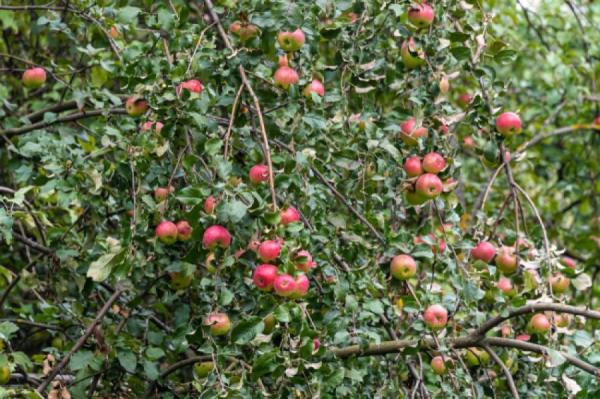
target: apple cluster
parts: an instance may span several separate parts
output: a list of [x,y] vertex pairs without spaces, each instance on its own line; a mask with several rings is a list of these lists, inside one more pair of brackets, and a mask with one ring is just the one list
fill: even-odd
[[441,172],[446,168],[446,162],[443,156],[436,152],[430,152],[422,158],[418,156],[411,156],[406,159],[403,167],[406,173],[411,180],[412,184],[408,188],[406,192],[406,197],[408,202],[413,205],[420,205],[440,195],[444,189],[444,185],[438,175]]

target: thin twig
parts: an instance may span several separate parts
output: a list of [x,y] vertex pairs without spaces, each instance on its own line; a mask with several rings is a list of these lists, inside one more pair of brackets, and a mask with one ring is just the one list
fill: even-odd
[[502,360],[498,356],[490,347],[489,345],[482,345],[483,349],[489,354],[492,359],[500,368],[504,374],[508,385],[512,395],[514,399],[519,399],[520,397],[514,381],[510,372]]
[[229,119],[229,123],[227,129],[224,139],[224,157],[226,161],[229,153],[229,142],[234,122],[235,122],[235,117],[238,104],[239,104],[242,92],[243,92],[244,84],[241,84],[237,92],[232,108],[231,115]]

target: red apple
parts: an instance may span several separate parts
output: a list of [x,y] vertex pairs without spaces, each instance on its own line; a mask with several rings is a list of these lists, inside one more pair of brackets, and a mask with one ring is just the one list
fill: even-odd
[[297,51],[304,45],[305,41],[305,36],[303,32],[299,28],[292,32],[285,31],[278,34],[277,40],[281,48],[286,52],[293,52]]
[[155,229],[155,236],[162,242],[166,244],[173,244],[177,239],[178,233],[178,229],[176,225],[172,222],[168,221],[163,221],[159,223]]
[[280,223],[283,225],[287,225],[291,223],[296,222],[300,220],[300,215],[296,208],[290,206],[280,212]]
[[316,268],[316,262],[314,262],[312,256],[308,251],[304,250],[300,250],[296,255],[295,260],[295,264],[297,269],[302,271],[308,273],[310,269]]
[[457,102],[460,107],[464,109],[468,108],[471,103],[473,100],[473,95],[469,93],[464,93],[460,95],[459,95],[457,99]]
[[281,251],[281,242],[273,240],[268,240],[261,243],[258,249],[258,254],[261,259],[265,262],[276,260],[279,256]]
[[296,282],[294,278],[288,274],[281,274],[275,278],[273,285],[274,290],[277,295],[284,297],[288,297],[292,295],[296,292]]
[[435,304],[428,307],[425,311],[423,317],[425,323],[430,329],[435,330],[443,329],[446,325],[448,320],[448,315],[446,310],[441,304]]
[[295,283],[296,287],[294,293],[290,296],[293,298],[300,298],[306,296],[308,293],[310,282],[308,278],[305,274],[298,274],[295,279]]
[[496,252],[496,249],[493,244],[485,241],[481,241],[470,252],[472,257],[477,260],[481,260],[487,263],[490,263],[494,257]]
[[45,83],[46,79],[46,73],[44,69],[40,67],[28,69],[22,74],[22,79],[23,83],[27,88],[34,89],[41,87]]
[[321,343],[319,339],[318,338],[314,338],[313,341],[313,354],[317,352],[319,349],[321,345]]
[[521,125],[521,120],[519,116],[515,113],[511,112],[504,112],[497,117],[496,122],[496,127],[499,133],[506,137],[512,136],[512,135],[520,133],[522,128]]
[[274,72],[274,80],[277,86],[279,86],[285,89],[289,88],[290,85],[296,85],[299,81],[299,76],[297,72],[292,68],[288,66],[281,66]]
[[210,249],[214,249],[218,246],[222,248],[226,248],[230,246],[232,238],[230,234],[226,228],[222,226],[218,225],[212,225],[206,229],[203,235],[203,240],[202,240],[204,248]]
[[575,260],[569,257],[565,256],[564,255],[561,259],[560,263],[565,266],[574,270],[577,268]]
[[263,182],[268,180],[269,178],[269,173],[268,166],[266,165],[260,164],[252,167],[249,172],[249,178],[251,182],[255,184]]
[[514,273],[517,269],[517,258],[513,247],[504,246],[499,249],[495,258],[495,263],[499,270],[503,273],[508,275]]
[[269,264],[260,264],[255,270],[253,274],[253,280],[258,289],[265,291],[270,291],[272,288],[275,280],[278,275],[278,270],[276,266]]
[[405,121],[401,125],[401,130],[400,137],[404,143],[408,145],[413,146],[417,144],[417,140],[422,137],[425,138],[427,137],[428,133],[426,128],[422,126],[417,126],[416,118],[412,117]]
[[212,214],[215,212],[217,205],[217,201],[215,197],[211,195],[205,199],[203,209],[204,207],[204,212],[208,214]]
[[322,97],[325,93],[325,89],[324,86],[321,81],[317,79],[313,79],[311,83],[306,86],[303,91],[303,95],[308,98],[312,97],[311,96],[311,93],[314,93]]
[[506,295],[506,296],[511,297],[515,295],[516,291],[513,286],[511,280],[505,277],[501,277],[496,284],[496,287]]
[[600,116],[597,116],[594,120],[594,124],[596,125],[600,125]]
[[144,123],[143,123],[140,129],[144,132],[151,131],[154,127],[154,132],[158,134],[160,134],[161,131],[164,126],[161,122],[148,121]]
[[192,234],[193,230],[191,226],[187,221],[184,220],[182,221],[177,222],[176,226],[178,231],[177,236],[178,240],[182,241],[186,241],[190,239]]
[[530,321],[528,326],[531,333],[538,334],[544,334],[549,331],[551,327],[551,323],[545,315],[541,313],[536,313],[538,314],[533,315]]
[[418,178],[416,182],[415,191],[420,195],[426,198],[430,199],[435,197],[441,194],[443,189],[443,185],[439,177],[433,174],[429,173],[425,173]]
[[445,374],[446,370],[446,368],[444,360],[442,356],[435,356],[431,361],[431,366],[435,374],[440,375],[441,375]]
[[194,93],[199,94],[203,91],[203,87],[202,82],[196,79],[192,79],[181,83],[177,86],[176,91],[177,96],[181,96],[183,89],[187,90],[191,93]]
[[526,342],[530,340],[530,335],[526,334],[520,334],[515,337],[517,340],[524,341]]
[[404,41],[401,47],[401,59],[405,66],[409,69],[413,69],[419,67],[425,63],[425,55],[423,51],[417,46],[412,37],[408,41]]
[[447,135],[449,132],[449,128],[445,123],[441,123],[438,128],[438,131],[444,135]]
[[430,152],[424,156],[423,161],[423,168],[425,172],[436,174],[440,172],[445,168],[446,164],[445,160],[439,153],[435,152]]
[[552,290],[554,294],[560,294],[565,292],[569,287],[570,283],[570,279],[566,277],[562,274],[562,273],[558,272],[552,276],[550,281],[551,281]]
[[148,102],[144,99],[137,95],[128,98],[125,105],[126,110],[129,115],[133,117],[138,117],[144,114],[148,110],[149,106]]
[[421,162],[421,159],[417,156],[412,156],[406,159],[403,167],[409,177],[415,177],[420,175],[423,174],[423,170]]
[[415,275],[417,270],[417,265],[414,259],[408,255],[402,254],[394,257],[390,264],[390,269],[391,275],[395,278],[399,280],[407,280]]
[[170,193],[174,192],[174,187],[172,186],[168,186],[170,187],[159,187],[154,190],[154,198],[156,202],[161,202],[165,200],[168,196]]
[[210,333],[214,336],[219,336],[226,335],[229,331],[231,327],[231,323],[229,318],[227,314],[223,313],[210,313],[204,321],[204,325],[210,327]]
[[427,4],[423,3],[424,4],[417,5],[413,5],[409,6],[407,14],[408,14],[408,18],[411,23],[419,27],[426,27],[431,25],[434,19],[435,14],[433,8]]

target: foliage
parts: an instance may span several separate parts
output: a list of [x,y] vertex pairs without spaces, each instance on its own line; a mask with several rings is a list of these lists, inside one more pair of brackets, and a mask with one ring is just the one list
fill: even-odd
[[[54,381],[42,394],[51,397],[264,397],[509,397],[512,379],[522,397],[593,397],[600,394],[597,377],[580,371],[563,353],[579,357],[594,367],[600,364],[595,314],[573,317],[568,327],[531,337],[529,343],[544,345],[545,355],[487,341],[509,370],[510,380],[494,360],[479,368],[465,365],[468,349],[456,343],[493,317],[531,303],[559,303],[597,308],[600,292],[595,286],[600,251],[598,126],[592,124],[598,109],[600,3],[551,0],[536,8],[495,1],[431,1],[436,15],[432,27],[418,29],[406,19],[410,1],[218,1],[150,0],[79,0],[0,4],[0,60],[3,76],[0,85],[0,278],[3,282],[0,368],[8,367],[12,375],[1,395],[39,397],[35,390],[44,381]],[[253,248],[256,242],[279,237],[285,242],[277,264],[280,272],[295,273],[294,257],[301,248],[310,251],[318,267],[309,272],[309,295],[295,300],[257,290],[251,277],[260,262]],[[446,159],[444,194],[417,207],[405,198],[413,183],[402,167],[406,157],[437,151]],[[494,265],[472,260],[470,249],[486,238],[498,246],[518,243],[520,270],[510,278],[519,294],[508,297],[494,287],[501,274]],[[282,52],[276,34],[300,27],[307,42],[289,58],[301,81],[287,89],[275,86],[273,76]],[[167,245],[156,238],[154,228],[163,220],[187,220],[193,229],[191,240]],[[518,112],[525,127],[520,135],[505,139],[494,130],[495,117],[504,110]],[[405,282],[390,278],[390,260],[403,252],[418,261],[417,275]],[[229,248],[204,249],[202,242],[204,230],[214,224],[225,226],[234,238]],[[423,323],[423,310],[437,302],[449,310],[449,326],[434,333]],[[427,127],[430,135],[411,147],[401,137],[401,123],[412,117]],[[494,338],[510,325],[509,338],[526,333],[531,313],[520,314],[486,332]],[[204,322],[210,312],[227,312],[233,325],[226,336],[212,336]],[[402,63],[401,46],[411,36],[427,61],[411,70]],[[247,175],[254,164],[267,164],[267,154],[272,160],[274,183],[251,184]],[[42,66],[49,75],[43,88],[25,89],[20,76],[32,66]],[[137,119],[126,114],[125,101],[135,94],[148,101],[150,110]],[[566,294],[551,293],[547,281],[558,269],[572,280]],[[407,340],[410,344],[382,355],[355,356],[361,350],[373,352],[382,341]],[[227,28],[236,21],[257,25],[259,35],[242,40]],[[447,375],[435,375],[429,361],[440,353],[454,361]],[[282,226],[278,212],[292,205],[301,212],[302,221]],[[325,96],[301,93],[314,78],[324,82]],[[201,94],[176,88],[192,78],[203,82]],[[174,186],[166,201],[156,201],[155,188]],[[206,212],[203,203],[211,195],[219,200],[215,214]],[[474,100],[464,109],[459,106],[458,96],[470,92]],[[165,124],[160,132],[141,129],[147,121]],[[542,281],[537,286],[524,269],[537,269]],[[574,271],[560,262],[565,254],[577,261]],[[448,76],[450,92],[441,93],[439,81]],[[262,114],[270,149],[265,148],[260,119]],[[357,345],[348,358],[335,351]],[[464,138],[473,138],[476,147],[465,147]],[[484,346],[480,336],[467,346]],[[218,31],[224,27],[231,49]],[[275,318],[274,330],[264,319]],[[211,19],[211,7],[221,21]]]

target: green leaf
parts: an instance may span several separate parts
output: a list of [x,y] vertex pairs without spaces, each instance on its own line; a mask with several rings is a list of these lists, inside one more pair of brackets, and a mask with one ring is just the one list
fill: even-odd
[[134,373],[136,369],[137,363],[136,355],[129,351],[121,351],[119,352],[118,353],[118,360],[120,365],[127,371],[131,373]]
[[257,335],[263,331],[264,327],[264,323],[263,319],[256,317],[252,317],[238,323],[232,330],[231,338],[234,343],[238,345],[243,345],[249,342],[254,339]]
[[0,336],[3,340],[7,341],[11,339],[13,334],[19,331],[19,327],[15,324],[11,322],[5,321],[1,323],[0,324]]
[[157,360],[165,356],[165,352],[160,348],[156,347],[151,347],[147,349],[145,354],[148,359],[151,360]]
[[113,252],[102,255],[100,258],[90,264],[90,266],[87,272],[87,277],[91,278],[93,281],[100,282],[106,280],[111,273],[112,269],[120,263],[122,262],[125,254],[126,253],[124,249],[121,249],[116,252]]

